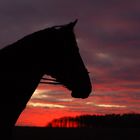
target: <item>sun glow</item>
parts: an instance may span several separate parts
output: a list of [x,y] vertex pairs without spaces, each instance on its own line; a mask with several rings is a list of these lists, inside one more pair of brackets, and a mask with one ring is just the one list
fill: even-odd
[[123,105],[109,104],[96,104],[91,102],[87,102],[86,104],[91,105],[98,107],[111,108],[126,108],[128,106]]
[[39,90],[41,89],[36,89],[34,92],[32,98],[31,96],[31,100],[33,98],[41,98],[48,97],[47,95],[41,94],[45,92],[46,93],[49,91],[47,90],[41,90],[43,89]]
[[57,104],[53,104],[41,103],[37,103],[29,102],[27,105],[30,107],[40,107],[53,108],[65,108],[65,106]]
[[112,108],[126,108],[127,106],[122,105],[118,105],[106,104],[96,104],[95,106],[99,107]]

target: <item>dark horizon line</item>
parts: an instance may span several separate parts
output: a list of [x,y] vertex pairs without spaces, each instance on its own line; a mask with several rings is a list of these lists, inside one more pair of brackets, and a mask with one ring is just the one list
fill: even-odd
[[140,119],[140,113],[136,113],[134,112],[132,113],[122,113],[124,114],[119,113],[121,114],[117,113],[103,114],[99,115],[95,114],[91,115],[91,114],[78,115],[71,117],[73,116],[66,116],[58,118],[59,119],[54,119],[46,124],[46,126],[36,126],[24,125],[26,126],[20,125],[15,125],[15,127],[19,127],[30,128],[48,128],[48,126],[49,124],[55,122],[53,121],[57,121],[65,119],[75,119],[75,120],[84,117],[82,118],[86,117],[84,118],[89,117],[97,117],[95,118],[105,117],[103,118],[111,117],[115,119],[116,116],[117,118],[117,116],[122,118],[124,117],[128,117],[132,116],[130,117],[138,116],[136,117]]

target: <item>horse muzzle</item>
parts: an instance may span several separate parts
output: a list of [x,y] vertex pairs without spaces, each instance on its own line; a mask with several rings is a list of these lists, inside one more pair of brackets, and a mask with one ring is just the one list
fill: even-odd
[[75,98],[80,98],[84,99],[89,97],[90,94],[92,89],[90,85],[88,88],[86,88],[78,90],[72,90],[71,96]]

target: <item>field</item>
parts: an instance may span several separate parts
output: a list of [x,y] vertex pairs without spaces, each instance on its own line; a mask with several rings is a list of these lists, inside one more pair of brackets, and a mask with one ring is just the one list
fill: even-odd
[[140,129],[138,128],[95,128],[97,129],[93,128],[51,128],[43,127],[45,128],[33,127],[15,127],[14,134],[14,139],[17,140],[129,140],[127,139],[136,140],[140,140]]
[[65,118],[56,119],[51,122],[45,127],[22,127],[16,126],[14,130],[14,136],[15,140],[140,140],[140,114],[124,114],[122,115],[112,114],[110,115],[99,116],[93,115],[86,115],[74,117],[63,117]]

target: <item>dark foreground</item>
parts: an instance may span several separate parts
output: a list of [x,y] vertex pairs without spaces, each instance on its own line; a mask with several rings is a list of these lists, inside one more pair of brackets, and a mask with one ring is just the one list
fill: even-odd
[[14,131],[14,139],[17,140],[129,140],[127,139],[134,140],[140,140],[140,129],[138,128],[95,128],[97,129],[93,128],[46,128],[28,127],[16,127]]

